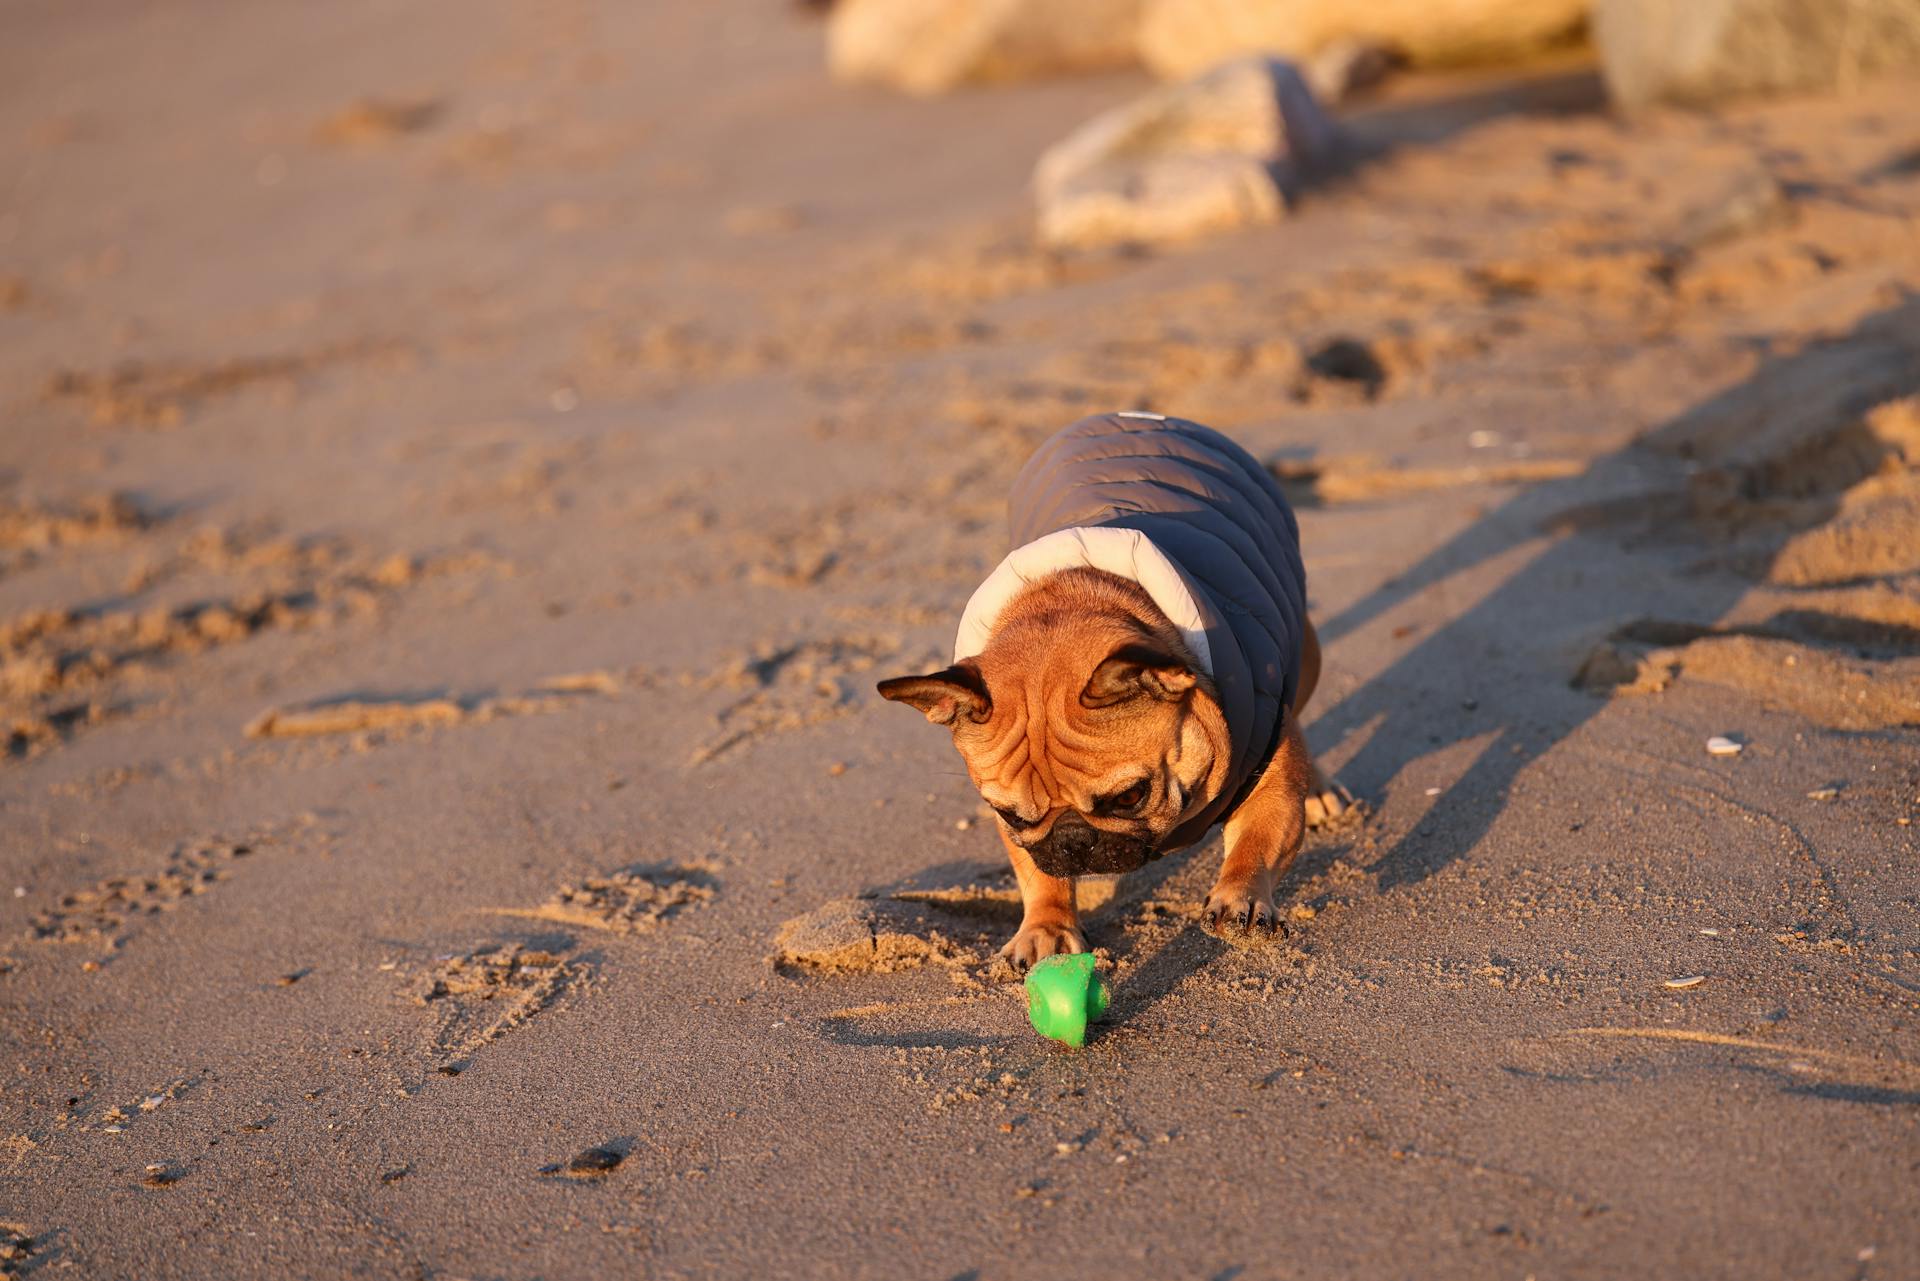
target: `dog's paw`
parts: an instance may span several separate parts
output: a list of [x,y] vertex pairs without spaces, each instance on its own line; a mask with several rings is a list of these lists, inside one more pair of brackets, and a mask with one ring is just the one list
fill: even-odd
[[1336,782],[1326,781],[1322,790],[1307,796],[1304,803],[1306,824],[1310,828],[1332,827],[1341,824],[1344,819],[1360,816],[1365,810],[1347,789]]
[[1281,929],[1280,920],[1270,895],[1262,895],[1247,887],[1216,886],[1210,893],[1201,913],[1201,925],[1210,932],[1222,935],[1234,930],[1242,934],[1275,933]]
[[1081,932],[1075,926],[1060,924],[1024,924],[1018,932],[997,954],[1011,963],[1016,970],[1025,970],[1046,957],[1058,954],[1076,954],[1088,951],[1088,946]]

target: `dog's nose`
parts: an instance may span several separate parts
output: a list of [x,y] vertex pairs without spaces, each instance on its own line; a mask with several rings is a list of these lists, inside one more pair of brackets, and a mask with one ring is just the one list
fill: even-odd
[[1093,849],[1100,835],[1078,812],[1070,811],[1055,822],[1046,840],[1062,855],[1083,857]]
[[1037,868],[1050,876],[1069,877],[1098,873],[1114,873],[1132,870],[1146,861],[1149,846],[1138,838],[1107,833],[1094,828],[1078,812],[1070,811],[1056,820],[1046,836],[1028,848]]
[[1050,876],[1073,876],[1083,872],[1088,857],[1097,843],[1099,834],[1077,812],[1069,811],[1056,819],[1048,833],[1028,849],[1038,867]]

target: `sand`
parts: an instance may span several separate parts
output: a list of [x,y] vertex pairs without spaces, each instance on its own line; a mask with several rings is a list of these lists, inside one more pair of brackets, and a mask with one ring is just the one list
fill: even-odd
[[[0,47],[0,921],[0,1272],[35,1277],[533,1276],[1894,1277],[1920,1275],[1920,480],[1920,116],[1910,86],[1616,123],[1580,56],[1519,71],[1407,77],[1342,112],[1358,152],[1274,229],[1167,253],[1054,257],[1034,250],[1025,181],[1043,148],[1148,83],[1127,72],[912,101],[828,84],[816,21],[795,5],[186,4],[16,7]],[[1110,1018],[1077,1054],[1037,1038],[997,949],[1015,912],[990,823],[941,734],[871,693],[874,680],[939,664],[964,599],[1000,555],[1005,487],[1034,442],[1083,412],[1138,406],[1213,422],[1270,463],[1296,500],[1328,669],[1305,732],[1367,812],[1311,839],[1282,892],[1283,936],[1237,947],[1196,927],[1219,843],[1087,893],[1088,933],[1115,992]]]

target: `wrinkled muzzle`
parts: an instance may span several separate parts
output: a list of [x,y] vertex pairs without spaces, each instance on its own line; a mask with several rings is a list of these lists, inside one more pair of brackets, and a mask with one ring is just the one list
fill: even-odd
[[1094,828],[1077,812],[1070,812],[1057,819],[1046,836],[1028,848],[1035,865],[1046,875],[1065,878],[1086,875],[1123,873],[1137,869],[1154,855],[1152,843],[1135,836],[1107,832]]

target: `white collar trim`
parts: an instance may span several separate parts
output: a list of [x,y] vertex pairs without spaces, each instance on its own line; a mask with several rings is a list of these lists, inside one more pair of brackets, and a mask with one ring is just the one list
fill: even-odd
[[981,654],[1004,607],[1026,586],[1068,568],[1086,567],[1106,571],[1139,584],[1178,631],[1205,676],[1214,676],[1203,599],[1186,573],[1141,531],[1108,526],[1066,528],[1051,533],[1011,551],[975,592],[963,612],[955,644],[955,662]]

